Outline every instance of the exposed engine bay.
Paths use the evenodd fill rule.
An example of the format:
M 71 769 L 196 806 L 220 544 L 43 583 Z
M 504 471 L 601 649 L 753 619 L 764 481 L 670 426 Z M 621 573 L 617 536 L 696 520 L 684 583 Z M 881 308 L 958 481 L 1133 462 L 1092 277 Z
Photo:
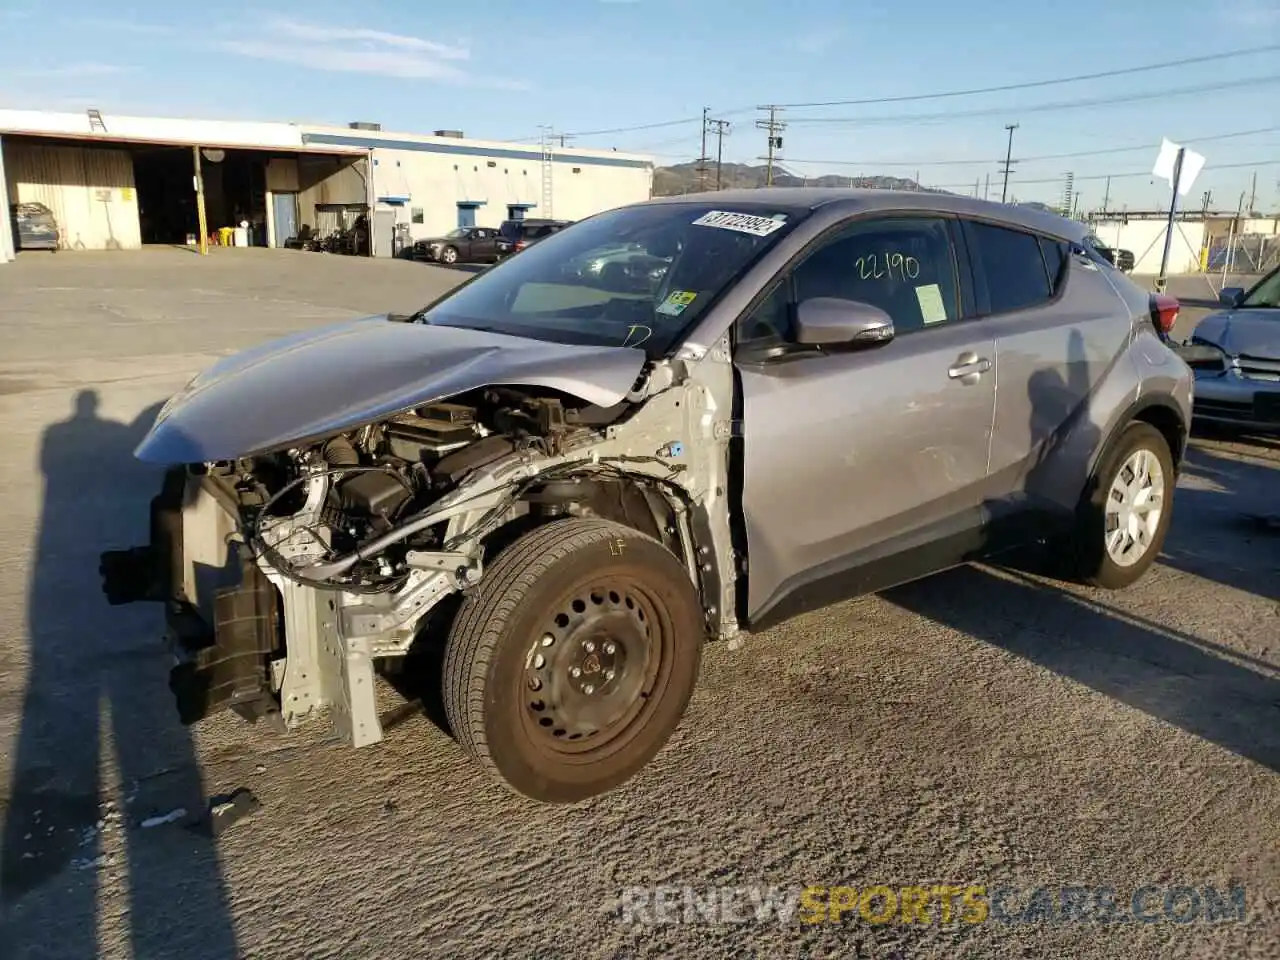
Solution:
M 210 474 L 233 490 L 250 531 L 249 545 L 280 574 L 318 588 L 360 594 L 389 592 L 403 586 L 410 572 L 410 557 L 417 552 L 449 550 L 451 539 L 447 519 L 424 525 L 430 507 L 472 472 L 506 458 L 553 458 L 596 440 L 601 429 L 621 416 L 628 405 L 600 409 L 562 397 L 534 395 L 514 388 L 488 388 L 444 402 L 435 403 L 308 447 L 216 466 Z M 555 498 L 542 497 L 536 502 L 554 509 Z
M 706 602 L 708 632 L 727 637 L 737 633 L 732 582 L 720 583 L 720 570 L 733 570 L 726 495 L 724 432 L 717 427 L 712 390 L 665 370 L 647 371 L 634 396 L 606 408 L 545 388 L 489 386 L 429 403 L 346 432 L 239 459 L 172 468 L 153 506 L 151 547 L 103 555 L 109 597 L 115 564 L 116 603 L 148 598 L 166 601 L 170 640 L 179 660 L 170 678 L 183 721 L 189 724 L 225 706 L 250 719 L 271 719 L 289 728 L 319 707 L 330 707 L 340 736 L 359 747 L 383 736 L 374 701 L 374 662 L 406 655 L 440 602 L 479 583 L 486 562 L 507 543 L 544 521 L 567 516 L 611 518 L 656 538 L 684 563 Z M 712 548 L 726 560 L 712 564 Z

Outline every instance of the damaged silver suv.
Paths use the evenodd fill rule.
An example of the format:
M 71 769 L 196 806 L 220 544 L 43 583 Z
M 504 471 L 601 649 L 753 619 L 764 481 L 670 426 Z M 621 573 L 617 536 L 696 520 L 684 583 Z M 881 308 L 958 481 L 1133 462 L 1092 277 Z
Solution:
M 295 335 L 219 362 L 167 403 L 135 455 L 171 467 L 153 504 L 150 545 L 103 555 L 104 588 L 112 602 L 160 601 L 178 660 L 170 681 L 185 723 L 222 708 L 292 726 L 326 708 L 347 742 L 362 747 L 382 738 L 374 675 L 418 645 L 442 651 L 441 699 L 458 743 L 512 789 L 542 801 L 576 801 L 622 784 L 659 752 L 686 711 L 704 645 L 831 601 L 880 589 L 1025 544 L 1050 543 L 1074 576 L 1110 589 L 1135 582 L 1159 553 L 1190 417 L 1191 371 L 1164 343 L 1173 312 L 1089 251 L 1083 226 L 1035 211 L 931 194 L 789 189 L 730 192 L 651 201 L 590 217 L 471 280 L 412 316 L 382 316 Z

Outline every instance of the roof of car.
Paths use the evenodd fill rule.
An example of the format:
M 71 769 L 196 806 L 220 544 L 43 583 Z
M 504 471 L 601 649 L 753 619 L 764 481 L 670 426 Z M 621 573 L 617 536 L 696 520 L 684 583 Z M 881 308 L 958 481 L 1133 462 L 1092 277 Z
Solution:
M 995 220 L 1072 240 L 1082 239 L 1090 232 L 1086 224 L 1032 208 L 980 200 L 946 193 L 847 188 L 768 187 L 764 188 L 727 190 L 652 199 L 645 203 L 705 205 L 710 203 L 741 208 L 768 208 L 772 210 L 809 211 L 836 204 L 851 214 L 884 210 L 913 210 L 932 211 Z

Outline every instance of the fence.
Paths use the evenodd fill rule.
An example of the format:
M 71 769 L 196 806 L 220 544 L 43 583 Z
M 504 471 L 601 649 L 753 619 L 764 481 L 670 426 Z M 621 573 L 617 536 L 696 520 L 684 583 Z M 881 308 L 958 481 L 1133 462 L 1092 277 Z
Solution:
M 1280 236 L 1256 234 L 1242 234 L 1229 239 L 1219 238 L 1210 244 L 1206 263 L 1208 272 L 1224 271 L 1245 274 L 1256 274 L 1265 273 L 1280 265 Z

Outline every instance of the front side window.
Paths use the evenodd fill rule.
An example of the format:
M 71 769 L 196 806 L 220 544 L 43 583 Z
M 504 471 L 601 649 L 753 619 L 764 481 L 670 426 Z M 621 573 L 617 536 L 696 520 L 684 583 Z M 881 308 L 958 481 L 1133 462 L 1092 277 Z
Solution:
M 810 298 L 832 298 L 862 302 L 882 309 L 892 318 L 897 336 L 955 321 L 960 315 L 953 252 L 946 220 L 921 217 L 904 217 L 856 221 L 805 257 L 787 280 L 777 285 L 739 324 L 739 342 L 791 341 L 793 337 L 792 309 Z
M 556 231 L 424 309 L 416 318 L 423 323 L 476 328 L 519 336 L 570 343 L 642 347 L 652 357 L 663 356 L 745 270 L 789 233 L 808 212 L 745 204 L 727 210 L 699 204 L 644 204 L 610 211 Z
M 989 313 L 999 314 L 1021 310 L 1043 304 L 1054 296 L 1038 238 L 1032 234 L 984 223 L 970 221 L 965 224 L 974 270 L 982 272 L 989 300 Z
M 1257 284 L 1242 300 L 1240 304 L 1241 308 L 1258 309 L 1273 309 L 1280 308 L 1280 269 L 1277 269 Z

